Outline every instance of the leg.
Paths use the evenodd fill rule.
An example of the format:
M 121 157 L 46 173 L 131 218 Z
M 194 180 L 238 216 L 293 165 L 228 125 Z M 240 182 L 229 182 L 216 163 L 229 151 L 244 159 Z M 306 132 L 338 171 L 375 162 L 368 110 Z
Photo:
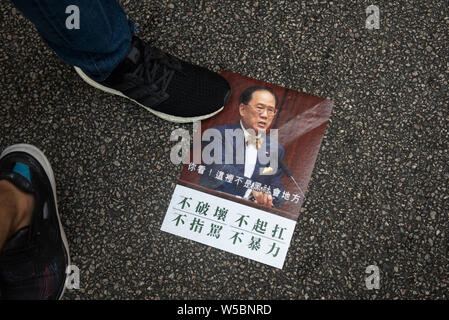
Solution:
M 91 78 L 97 81 L 103 81 L 125 57 L 131 48 L 132 37 L 135 31 L 134 23 L 128 20 L 125 13 L 119 3 L 115 0 L 11 0 L 14 4 L 35 26 L 40 35 L 59 57 L 71 65 L 78 66 Z M 80 29 L 68 29 L 65 22 L 71 13 L 66 13 L 66 8 L 71 5 L 76 5 L 79 9 Z

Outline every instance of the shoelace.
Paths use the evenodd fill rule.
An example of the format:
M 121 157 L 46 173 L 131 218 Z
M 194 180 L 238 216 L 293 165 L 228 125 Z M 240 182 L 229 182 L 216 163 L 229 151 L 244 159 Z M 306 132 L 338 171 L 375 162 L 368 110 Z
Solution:
M 148 44 L 143 44 L 143 63 L 140 64 L 133 73 L 135 75 L 144 82 L 138 84 L 145 84 L 150 90 L 149 94 L 154 95 L 164 95 L 166 90 L 176 71 L 182 72 L 182 68 L 180 62 L 176 58 L 169 55 L 157 48 L 149 46 Z

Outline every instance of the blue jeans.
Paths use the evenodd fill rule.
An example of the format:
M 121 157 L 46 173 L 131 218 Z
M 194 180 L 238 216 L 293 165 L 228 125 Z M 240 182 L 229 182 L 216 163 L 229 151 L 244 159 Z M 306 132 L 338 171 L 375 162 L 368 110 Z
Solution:
M 12 0 L 16 8 L 28 19 L 33 23 L 41 36 L 60 58 L 70 64 L 81 68 L 88 76 L 97 81 L 103 81 L 124 58 L 130 52 L 132 37 L 135 32 L 135 24 L 127 18 L 125 13 L 117 0 Z M 73 23 L 73 11 L 66 12 L 66 8 L 71 5 L 79 7 L 79 29 L 74 28 L 70 29 L 66 27 L 66 19 Z

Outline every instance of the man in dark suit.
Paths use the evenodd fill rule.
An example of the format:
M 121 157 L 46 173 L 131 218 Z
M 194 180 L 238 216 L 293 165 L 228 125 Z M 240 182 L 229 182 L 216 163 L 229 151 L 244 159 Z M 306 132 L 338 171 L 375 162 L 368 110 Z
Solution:
M 271 88 L 263 86 L 255 86 L 247 89 L 241 94 L 238 107 L 241 118 L 239 122 L 216 127 L 206 130 L 213 133 L 214 140 L 203 149 L 203 161 L 206 165 L 206 169 L 200 179 L 200 184 L 206 187 L 250 200 L 267 207 L 280 207 L 282 200 L 281 194 L 283 190 L 281 179 L 283 171 L 277 163 L 284 158 L 284 150 L 277 142 L 277 134 L 266 135 L 266 132 L 270 127 L 277 112 L 278 100 L 274 92 Z M 214 161 L 212 163 L 205 160 L 204 156 L 206 149 L 213 144 L 219 149 L 210 148 L 209 152 Z

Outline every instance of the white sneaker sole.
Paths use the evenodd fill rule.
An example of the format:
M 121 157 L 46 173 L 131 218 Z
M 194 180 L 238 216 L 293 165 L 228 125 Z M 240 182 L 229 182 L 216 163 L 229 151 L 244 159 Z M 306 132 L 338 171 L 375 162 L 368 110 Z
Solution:
M 68 265 L 72 264 L 71 263 L 69 248 L 68 243 L 59 215 L 56 196 L 56 185 L 53 171 L 50 164 L 48 160 L 42 152 L 36 147 L 32 145 L 26 144 L 18 144 L 7 147 L 1 154 L 0 159 L 13 152 L 22 152 L 26 153 L 30 155 L 37 160 L 44 170 L 48 177 L 50 181 L 52 188 L 56 210 L 59 226 L 61 237 L 67 254 L 68 260 Z M 64 270 L 65 273 L 64 286 L 63 290 L 58 298 L 61 299 L 65 291 L 66 287 L 67 272 Z
M 128 99 L 139 105 L 155 115 L 163 119 L 171 122 L 182 123 L 187 123 L 199 121 L 209 118 L 217 114 L 223 110 L 224 106 L 218 110 L 210 114 L 196 117 L 180 117 L 167 114 L 154 110 L 144 105 L 133 99 L 128 97 L 119 91 L 104 86 L 88 77 L 81 69 L 75 66 L 75 70 L 78 74 L 85 82 L 94 87 L 105 92 L 127 98 Z

